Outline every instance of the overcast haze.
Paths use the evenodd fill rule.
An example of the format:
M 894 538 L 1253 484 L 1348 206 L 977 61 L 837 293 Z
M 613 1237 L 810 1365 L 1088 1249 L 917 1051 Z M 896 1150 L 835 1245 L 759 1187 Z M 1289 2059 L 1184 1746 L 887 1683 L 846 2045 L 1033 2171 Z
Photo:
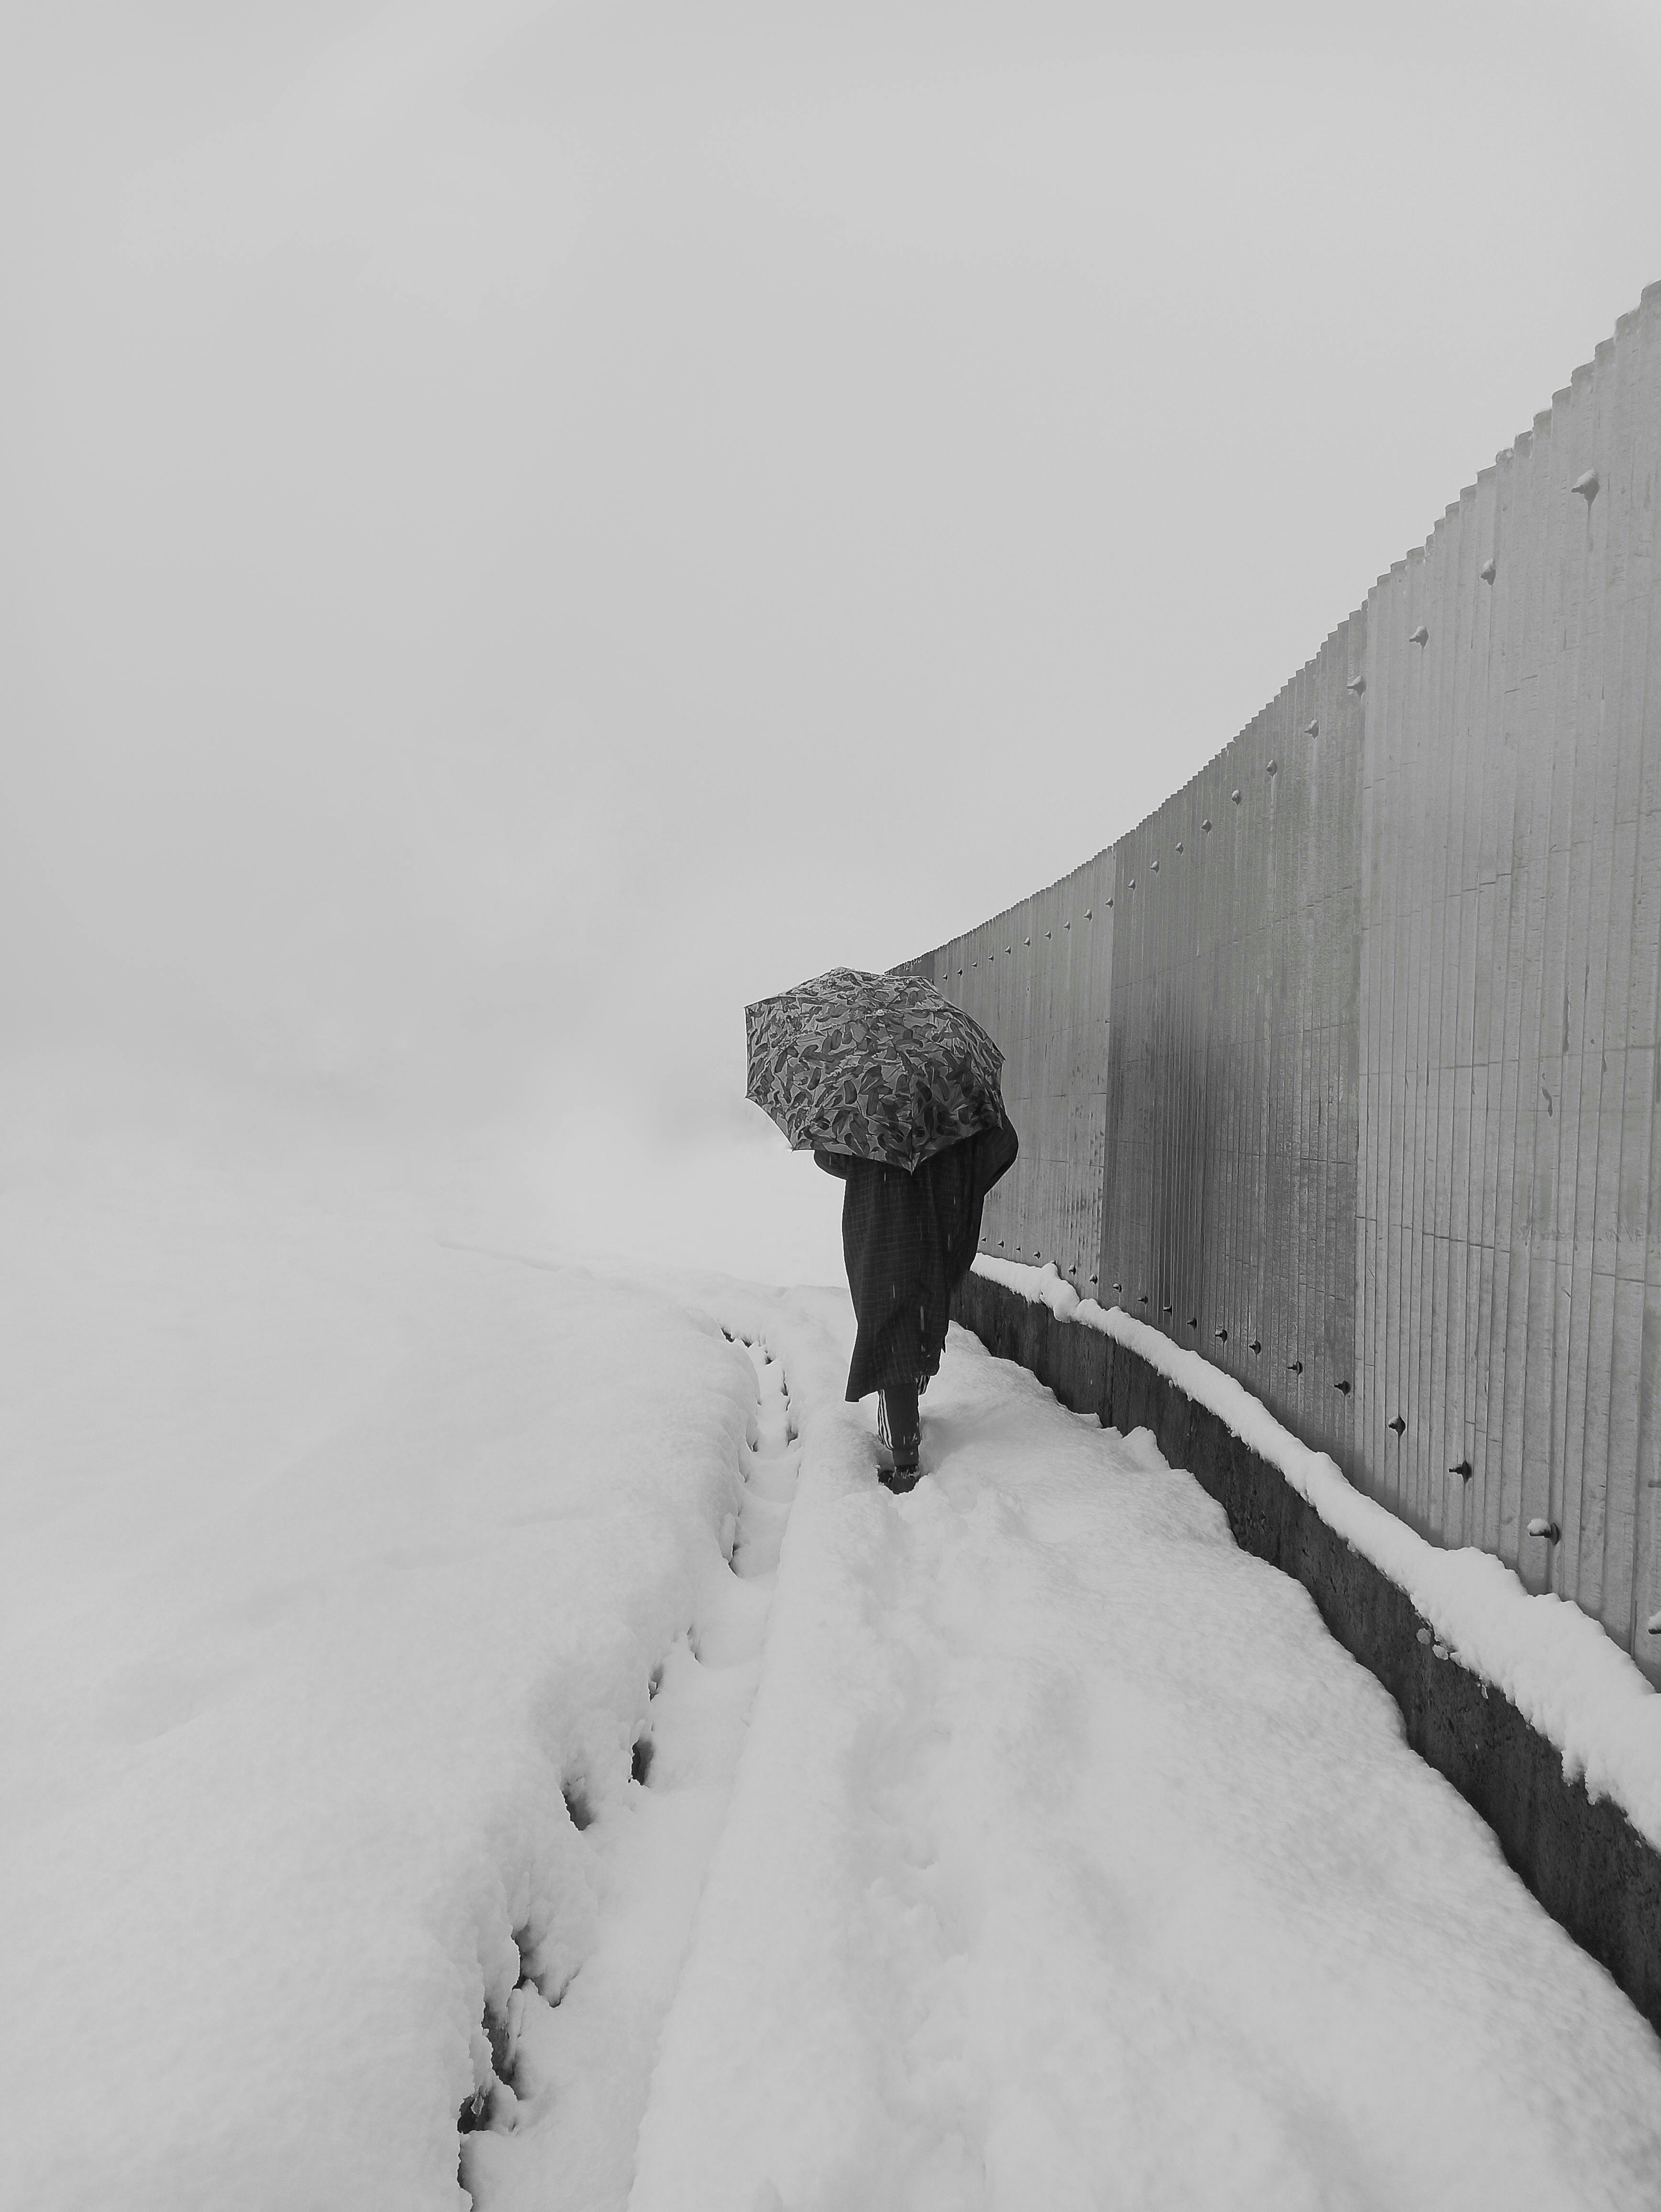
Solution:
M 0 803 L 0 1009 L 8 1051 L 91 1045 L 417 1120 L 522 1113 L 552 1129 L 558 1097 L 642 1102 L 655 1127 L 743 1127 L 742 1004 L 835 962 L 888 965 L 1057 876 L 1131 825 L 1229 738 L 1661 276 L 1661 11 L 1648 7 L 1312 9 L 1206 9 L 498 5 L 13 6 L 0 105 L 5 188 Z

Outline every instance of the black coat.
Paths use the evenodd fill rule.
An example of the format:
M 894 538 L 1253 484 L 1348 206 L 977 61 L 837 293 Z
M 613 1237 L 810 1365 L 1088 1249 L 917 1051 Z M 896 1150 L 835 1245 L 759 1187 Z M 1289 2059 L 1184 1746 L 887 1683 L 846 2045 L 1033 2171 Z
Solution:
M 978 1246 L 985 1195 L 1013 1163 L 1019 1149 L 1016 1133 L 1007 1121 L 1002 1127 L 960 1141 L 922 1163 L 915 1172 L 816 1150 L 816 1164 L 845 1181 L 843 1225 L 844 1255 L 859 1328 L 845 1395 L 852 1401 L 879 1389 L 902 1389 L 909 1379 L 920 1389 L 938 1370 L 946 1340 L 952 1291 L 967 1273 Z

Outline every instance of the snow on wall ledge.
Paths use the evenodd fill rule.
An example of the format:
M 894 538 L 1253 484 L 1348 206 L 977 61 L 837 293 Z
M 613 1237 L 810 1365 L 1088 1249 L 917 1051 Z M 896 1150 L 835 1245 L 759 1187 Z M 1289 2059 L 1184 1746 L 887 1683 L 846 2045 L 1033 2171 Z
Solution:
M 1096 1331 L 1140 1356 L 1281 1474 L 1324 1522 L 1407 1595 L 1453 1659 L 1504 1694 L 1530 1725 L 1561 1753 L 1567 1780 L 1582 1779 L 1589 1797 L 1613 1799 L 1651 1846 L 1661 1851 L 1661 1698 L 1633 1662 L 1586 1613 L 1553 1594 L 1531 1595 L 1500 1560 L 1474 1548 L 1440 1550 L 1349 1485 L 1333 1459 L 1303 1444 L 1235 1379 L 1123 1310 L 1081 1299 L 1053 1264 L 1041 1269 L 977 1255 L 974 1272 L 1066 1320 Z

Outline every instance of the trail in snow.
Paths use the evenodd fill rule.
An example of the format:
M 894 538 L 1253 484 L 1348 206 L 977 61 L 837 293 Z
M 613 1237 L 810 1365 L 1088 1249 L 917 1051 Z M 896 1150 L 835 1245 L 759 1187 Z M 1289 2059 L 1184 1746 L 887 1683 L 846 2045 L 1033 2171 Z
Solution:
M 498 2071 L 504 2085 L 463 2143 L 459 2176 L 479 2212 L 613 2212 L 626 2201 L 656 2042 L 674 1989 L 700 1888 L 727 1808 L 760 1666 L 761 1645 L 800 1462 L 782 1368 L 759 1339 L 746 1345 L 757 1379 L 757 1417 L 744 1455 L 743 1503 L 721 1525 L 725 1565 L 705 1575 L 689 1631 L 672 1644 L 654 1673 L 648 1721 L 634 1748 L 634 1787 L 615 1796 L 581 1832 L 596 1902 L 593 1934 L 580 1968 L 551 2004 L 534 1987 L 520 1985 L 504 2015 Z
M 1327 1635 L 1302 1588 L 1235 1548 L 1220 1509 L 1142 1433 L 1126 1440 L 1062 1409 L 1029 1377 L 957 1332 L 926 1406 L 925 1482 L 900 1501 L 875 1487 L 863 1418 L 799 1388 L 804 1467 L 745 1755 L 664 2037 L 642 2136 L 630 2212 L 1056 2212 L 1065 2207 L 1622 2209 L 1654 2201 L 1661 2160 L 1661 2045 L 1610 1981 L 1535 1904 L 1470 1808 L 1406 1747 L 1392 1701 Z M 811 1371 L 801 1318 L 773 1334 L 804 1377 Z
M 1027 2206 L 1625 2207 L 1654 2203 L 1661 2148 L 1658 2045 L 1611 1984 L 1533 1905 L 1463 1802 L 1407 1751 L 1390 1700 L 1327 1637 L 1301 1589 L 1235 1551 L 1218 1509 L 1140 1437 L 1107 1435 L 957 1334 L 926 1404 L 925 1482 L 898 1501 L 876 1486 L 869 1415 L 842 1402 L 852 1321 L 846 1297 L 487 1253 L 358 1152 L 156 1137 L 22 1141 L 0 1115 L 0 1499 L 7 1512 L 0 1610 L 0 2070 L 13 2194 L 50 2210 L 462 2207 L 457 2160 L 481 2201 L 651 2212 L 1025 2212 Z

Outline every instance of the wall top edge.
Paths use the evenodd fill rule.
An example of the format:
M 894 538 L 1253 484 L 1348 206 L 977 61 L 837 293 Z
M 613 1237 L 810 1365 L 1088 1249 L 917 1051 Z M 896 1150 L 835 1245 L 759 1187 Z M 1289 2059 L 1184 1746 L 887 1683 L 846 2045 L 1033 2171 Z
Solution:
M 1122 855 L 1134 839 L 1158 830 L 1169 810 L 1182 802 L 1192 800 L 1203 781 L 1218 774 L 1232 749 L 1255 735 L 1266 744 L 1278 743 L 1274 732 L 1262 730 L 1261 725 L 1285 702 L 1293 686 L 1292 681 L 1185 781 L 1147 816 L 1122 834 L 1112 850 Z M 1345 647 L 1340 673 L 1348 673 L 1350 663 L 1348 651 L 1350 626 L 1366 622 L 1367 611 L 1365 602 L 1330 633 L 1323 649 Z M 1301 674 L 1318 674 L 1319 654 L 1305 664 Z
M 995 914 L 941 940 L 940 945 L 916 957 L 927 959 L 946 951 L 951 946 L 961 945 L 981 932 L 994 931 L 1010 924 L 1016 915 L 1030 908 L 1037 901 L 1059 893 L 1090 869 L 1112 856 L 1116 848 L 1110 844 L 1101 848 L 1074 869 Z
M 1638 307 L 1623 312 L 1615 321 L 1615 337 L 1598 341 L 1592 361 L 1573 370 L 1569 384 L 1553 394 L 1552 404 L 1534 416 L 1533 423 L 1497 452 L 1493 464 L 1478 471 L 1475 484 L 1464 486 L 1426 540 L 1380 574 L 1362 603 L 1329 631 L 1320 649 L 1191 778 L 1148 817 L 1054 883 L 1003 909 L 998 915 L 943 940 L 936 953 L 981 930 L 1002 924 L 1033 899 L 1057 890 L 1086 868 L 1115 854 L 1126 839 L 1150 826 L 1166 807 L 1192 791 L 1202 777 L 1214 771 L 1226 752 L 1280 708 L 1299 681 L 1319 674 L 1319 662 L 1345 640 L 1352 624 L 1366 618 L 1372 599 L 1384 588 L 1406 578 L 1410 565 L 1422 562 L 1439 531 L 1503 468 L 1531 457 L 1536 437 L 1551 433 L 1554 409 L 1578 397 L 1575 388 L 1614 359 L 1615 340 L 1637 331 L 1645 310 L 1661 309 L 1661 277 L 1643 288 Z

